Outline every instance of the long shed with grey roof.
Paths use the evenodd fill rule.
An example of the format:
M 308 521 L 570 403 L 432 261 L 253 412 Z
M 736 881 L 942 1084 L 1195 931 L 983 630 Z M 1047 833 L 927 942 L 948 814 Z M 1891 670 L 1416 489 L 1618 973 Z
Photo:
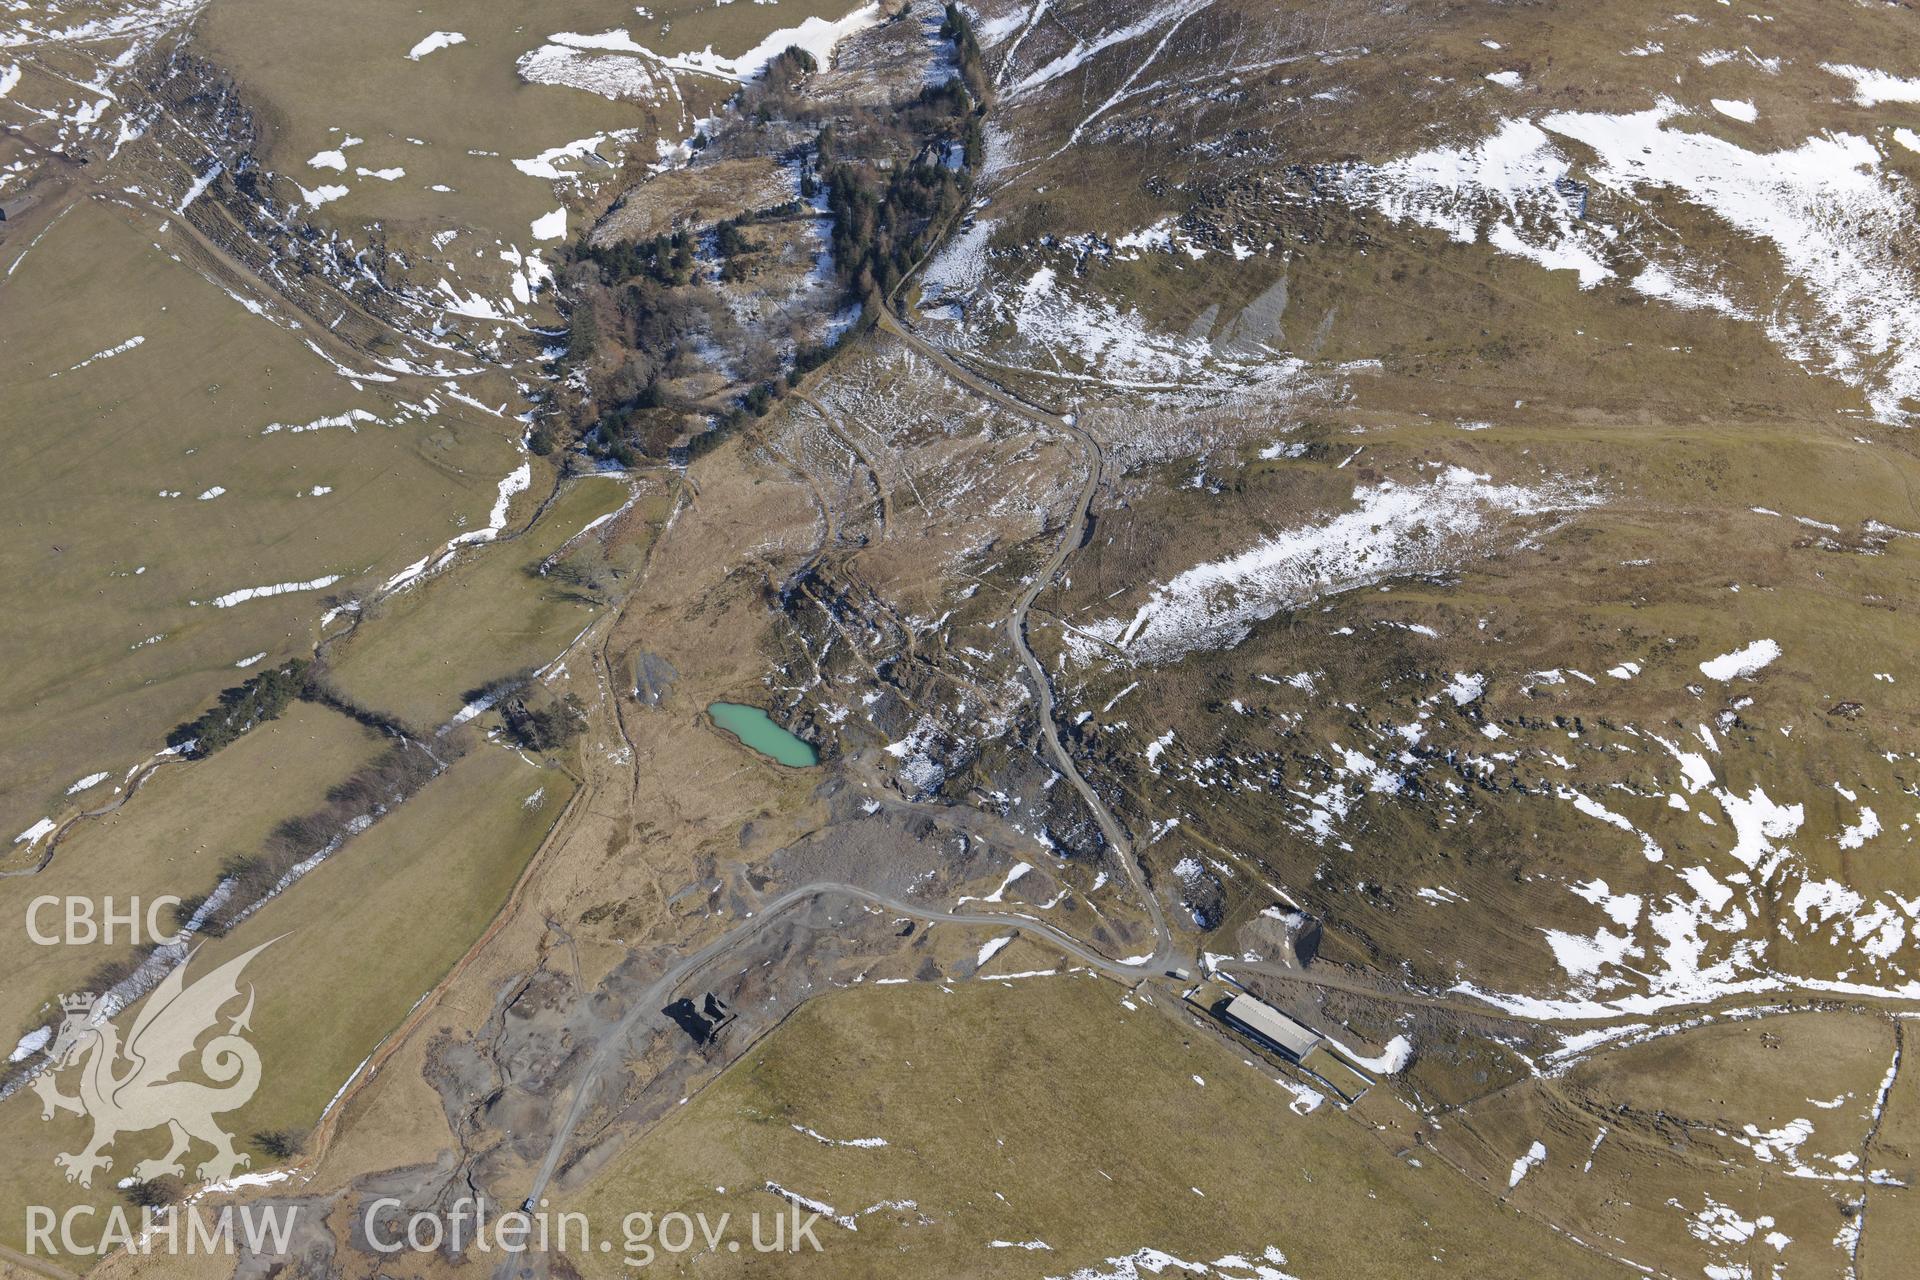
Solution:
M 1297 1062 L 1321 1042 L 1321 1037 L 1315 1032 L 1276 1009 L 1245 993 L 1237 993 L 1231 997 L 1220 1011 L 1222 1017 L 1232 1025 L 1266 1043 Z

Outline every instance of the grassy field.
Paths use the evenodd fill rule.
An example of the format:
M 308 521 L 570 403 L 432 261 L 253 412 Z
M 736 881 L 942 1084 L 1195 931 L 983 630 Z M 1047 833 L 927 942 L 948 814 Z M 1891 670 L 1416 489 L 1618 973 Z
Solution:
M 429 420 L 299 432 L 265 430 L 356 410 L 391 417 L 387 400 L 352 386 L 293 335 L 252 314 L 155 244 L 161 219 L 87 201 L 59 221 L 7 281 L 0 321 L 0 397 L 9 405 L 0 468 L 16 534 L 0 551 L 0 575 L 23 591 L 0 626 L 9 662 L 0 683 L 0 712 L 10 727 L 0 748 L 0 831 L 7 840 L 42 818 L 95 803 L 100 787 L 66 798 L 76 780 L 103 770 L 116 776 L 163 745 L 165 733 L 242 678 L 239 662 L 306 652 L 325 591 L 302 591 L 218 607 L 208 602 L 235 590 L 339 576 L 338 593 L 377 581 L 467 527 L 484 523 L 500 477 L 514 467 L 516 427 L 454 405 Z M 75 367 L 138 337 L 139 344 Z
M 1867 1191 L 1868 1225 L 1861 1238 L 1860 1267 L 1865 1274 L 1899 1269 L 1898 1258 L 1915 1256 L 1920 1250 L 1920 1216 L 1914 1172 L 1920 1169 L 1920 1074 L 1910 1069 L 1900 1072 L 1888 1090 L 1886 1104 L 1874 1143 L 1864 1151 L 1869 1167 L 1889 1167 L 1904 1174 L 1905 1186 L 1874 1186 Z M 1906 1021 L 1901 1046 L 1903 1057 L 1916 1048 L 1912 1021 Z
M 485 747 L 459 762 L 403 807 L 356 839 L 226 937 L 210 940 L 195 954 L 189 979 L 263 942 L 274 941 L 244 973 L 257 994 L 250 1038 L 261 1054 L 263 1086 L 248 1105 L 220 1119 L 239 1138 L 267 1129 L 308 1129 L 363 1059 L 452 965 L 497 912 L 519 873 L 566 803 L 573 786 L 565 774 L 530 766 L 515 753 Z M 84 1123 L 70 1116 L 43 1124 L 35 1096 L 22 1092 L 0 1105 L 0 1143 L 16 1154 L 0 1172 L 0 1243 L 20 1247 L 24 1204 L 113 1203 L 113 1183 L 137 1160 L 165 1150 L 161 1134 L 128 1135 L 115 1144 L 112 1176 L 97 1176 L 91 1193 L 64 1183 L 51 1155 L 84 1141 Z M 417 927 L 430 916 L 436 927 Z
M 112 946 L 37 946 L 28 939 L 23 925 L 29 901 L 40 896 L 101 898 L 110 894 L 123 912 L 130 898 L 203 895 L 215 884 L 225 859 L 255 851 L 276 824 L 320 807 L 328 788 L 380 753 L 382 739 L 349 718 L 308 703 L 296 702 L 278 719 L 259 726 L 210 759 L 163 766 L 122 809 L 82 823 L 63 840 L 52 863 L 38 875 L 0 879 L 0 962 L 9 978 L 0 989 L 0 1036 L 8 1045 L 56 994 L 84 988 L 89 974 L 101 963 L 125 958 L 133 948 L 124 939 Z M 42 932 L 58 932 L 58 908 L 41 914 Z
M 747 1214 L 770 1216 L 787 1208 L 770 1183 L 828 1205 L 859 1228 L 821 1224 L 822 1251 L 779 1260 L 780 1274 L 830 1276 L 1057 1274 L 1153 1248 L 1193 1262 L 1278 1248 L 1300 1276 L 1427 1276 L 1438 1259 L 1451 1272 L 1491 1277 L 1614 1275 L 1615 1270 L 1486 1198 L 1436 1162 L 1399 1159 L 1329 1104 L 1304 1117 L 1287 1109 L 1292 1097 L 1210 1036 L 1192 1033 L 1102 979 L 1076 977 L 848 990 L 814 1000 L 563 1206 L 585 1210 L 603 1233 L 634 1210 L 733 1213 L 744 1239 Z M 743 1251 L 655 1262 L 677 1274 L 758 1274 L 772 1262 Z M 587 1275 L 621 1274 L 618 1253 L 573 1258 Z M 880 1137 L 885 1146 L 833 1145 Z
M 386 600 L 329 656 L 333 680 L 355 703 L 379 709 L 425 731 L 443 723 L 462 707 L 468 692 L 496 678 L 553 660 L 600 612 L 600 603 L 554 576 L 540 577 L 531 572 L 594 520 L 618 510 L 630 495 L 627 485 L 615 478 L 589 477 L 571 485 L 523 537 L 501 543 L 449 571 Z M 632 568 L 644 554 L 647 536 L 621 540 L 612 562 Z M 626 521 L 641 529 L 649 515 L 664 517 L 666 498 L 655 495 Z M 604 526 L 582 542 L 604 534 Z
M 1550 927 L 1591 935 L 1606 919 L 1567 886 L 1596 879 L 1654 905 L 1690 865 L 1724 876 L 1741 871 L 1728 818 L 1706 794 L 1690 801 L 1676 761 L 1650 734 L 1704 753 L 1728 794 L 1802 806 L 1793 879 L 1737 927 L 1768 938 L 1770 963 L 1782 973 L 1870 981 L 1874 971 L 1827 929 L 1805 930 L 1791 905 L 1800 881 L 1839 880 L 1865 895 L 1916 893 L 1909 806 L 1902 798 L 1917 670 L 1887 620 L 1913 605 L 1916 548 L 1905 538 L 1869 554 L 1844 549 L 1871 520 L 1911 528 L 1911 462 L 1902 452 L 1761 424 L 1716 430 L 1616 424 L 1603 428 L 1527 426 L 1473 434 L 1432 426 L 1374 426 L 1364 435 L 1366 479 L 1338 466 L 1361 438 L 1320 460 L 1250 468 L 1221 496 L 1142 484 L 1087 553 L 1056 610 L 1075 622 L 1131 614 L 1150 584 L 1351 505 L 1354 488 L 1387 480 L 1413 485 L 1438 462 L 1504 478 L 1592 475 L 1607 500 L 1518 555 L 1465 558 L 1457 575 L 1395 577 L 1265 621 L 1239 646 L 1156 667 L 1091 667 L 1066 719 L 1139 685 L 1095 734 L 1150 820 L 1183 822 L 1151 855 L 1165 871 L 1189 855 L 1219 859 L 1252 872 L 1227 882 L 1227 895 L 1253 913 L 1271 904 L 1276 881 L 1349 935 L 1343 961 L 1405 955 L 1436 985 L 1496 973 L 1505 990 L 1564 988 L 1569 981 L 1541 933 Z M 1311 757 L 1342 765 L 1334 745 L 1366 750 L 1430 789 L 1355 790 L 1335 845 L 1304 820 L 1320 787 Z M 1704 679 L 1699 664 L 1766 637 L 1782 651 L 1760 681 L 1733 686 Z M 1640 840 L 1559 802 L 1555 787 L 1582 789 L 1651 837 L 1665 857 L 1651 862 Z M 1453 793 L 1425 763 L 1446 751 L 1477 763 L 1473 789 Z M 1464 709 L 1440 692 L 1454 671 L 1484 674 L 1486 694 Z M 1221 789 L 1214 761 L 1258 761 L 1234 769 L 1245 781 L 1278 769 L 1288 785 Z M 1872 806 L 1886 829 L 1856 849 L 1839 836 Z M 1145 767 L 1146 747 L 1169 729 L 1176 736 L 1155 770 Z M 1441 887 L 1467 899 L 1443 906 L 1414 896 Z M 1407 725 L 1419 727 L 1420 758 L 1402 758 Z M 1285 684 L 1296 673 L 1313 674 L 1311 692 Z M 1552 684 L 1534 672 L 1583 671 Z M 1036 643 L 1058 645 L 1059 631 L 1043 628 Z M 1325 874 L 1336 849 L 1342 873 Z
M 1163 330 L 1226 334 L 1252 298 L 1280 289 L 1275 345 L 1322 362 L 1288 394 L 1190 414 L 1137 404 L 1084 415 L 1131 470 L 1067 579 L 1038 604 L 1077 625 L 1132 616 L 1162 583 L 1291 531 L 1311 531 L 1384 484 L 1412 488 L 1455 466 L 1499 484 L 1570 485 L 1592 505 L 1512 532 L 1447 564 L 1302 587 L 1244 640 L 1160 664 L 1092 663 L 1063 716 L 1094 715 L 1084 734 L 1133 794 L 1139 822 L 1182 822 L 1150 855 L 1163 876 L 1188 856 L 1225 863 L 1231 925 L 1273 903 L 1275 882 L 1330 922 L 1330 954 L 1358 964 L 1409 962 L 1435 985 L 1497 974 L 1504 990 L 1577 987 L 1541 935 L 1550 928 L 1591 936 L 1606 918 L 1567 887 L 1598 880 L 1655 908 L 1686 867 L 1738 874 L 1728 816 L 1689 794 L 1659 737 L 1705 753 L 1728 794 L 1803 806 L 1793 879 L 1727 931 L 1768 937 L 1767 967 L 1784 974 L 1890 984 L 1899 978 L 1793 912 L 1795 893 L 1830 880 L 1863 895 L 1916 893 L 1908 771 L 1917 670 L 1894 622 L 1916 605 L 1914 541 L 1916 460 L 1909 438 L 1865 421 L 1860 391 L 1786 359 L 1760 324 L 1654 301 L 1614 282 L 1582 290 L 1573 275 L 1327 201 L 1291 220 L 1250 199 L 1246 210 L 1195 212 L 1244 244 L 1286 234 L 1290 250 L 1241 262 L 1160 252 L 1089 269 L 1089 294 L 1139 308 Z M 1771 279 L 1779 256 L 1672 193 L 1654 193 L 1647 208 L 1594 214 L 1626 227 L 1650 217 L 1724 261 L 1728 278 Z M 1384 161 L 1412 145 L 1370 110 L 1327 108 L 1350 126 L 1335 150 Z M 1754 683 L 1705 680 L 1698 664 L 1766 637 L 1783 655 Z M 1616 59 L 1618 40 L 1575 29 L 1528 78 L 1562 78 L 1568 61 Z M 1594 795 L 1667 852 L 1656 865 L 1636 837 L 1554 803 L 1557 787 Z M 1346 749 L 1362 749 L 1409 783 L 1377 788 L 1338 774 Z M 1312 825 L 1307 795 L 1335 795 L 1353 809 L 1332 835 Z M 1440 692 L 1453 672 L 1483 674 L 1487 694 L 1465 709 Z M 1049 213 L 1117 231 L 1128 224 L 1090 204 Z M 1862 847 L 1841 841 L 1866 805 L 1885 829 Z M 1145 765 L 1147 746 L 1171 729 L 1176 737 L 1156 772 Z M 1058 626 L 1037 627 L 1042 651 L 1063 645 Z M 1421 889 L 1462 895 L 1446 906 L 1415 898 Z M 1471 93 L 1472 112 L 1515 108 Z M 1523 50 L 1540 33 L 1493 33 Z M 1128 704 L 1102 717 L 1107 700 L 1133 685 Z M 1433 535 L 1420 527 L 1393 554 Z
M 793 1201 L 828 1206 L 821 1255 L 682 1258 L 663 1270 L 847 1277 L 1179 1274 L 1231 1253 L 1303 1279 L 1620 1275 L 1576 1238 L 1674 1275 L 1849 1274 L 1848 1226 L 1867 1203 L 1861 1274 L 1896 1274 L 1912 1248 L 1920 1108 L 1908 1034 L 1868 1006 L 1793 1012 L 1793 986 L 1904 983 L 1914 964 L 1916 662 L 1901 626 L 1918 606 L 1914 444 L 1864 413 L 1861 381 L 1886 372 L 1869 325 L 1828 365 L 1779 253 L 1675 186 L 1615 190 L 1574 143 L 1580 224 L 1544 251 L 1550 181 L 1510 169 L 1526 200 L 1420 217 L 1340 194 L 1410 151 L 1482 140 L 1504 120 L 1679 104 L 1674 129 L 1768 153 L 1848 130 L 1881 157 L 1837 184 L 1920 173 L 1894 134 L 1914 104 L 1855 105 L 1821 58 L 1917 73 L 1885 13 L 1841 25 L 1804 0 L 1765 15 L 1547 3 L 1511 8 L 990 0 L 977 8 L 991 63 L 1019 40 L 989 119 L 981 288 L 935 330 L 1098 437 L 1107 465 L 1083 543 L 1028 621 L 1072 750 L 1128 828 L 1188 952 L 1244 955 L 1285 931 L 1265 910 L 1292 897 L 1324 928 L 1319 985 L 1275 977 L 1276 1002 L 1371 1048 L 1404 1033 L 1416 1056 L 1351 1111 L 1311 1110 L 1229 1042 L 1089 975 L 856 987 L 813 1000 L 555 1205 L 587 1210 L 604 1240 L 633 1211 L 777 1216 Z M 665 709 L 595 720 L 581 756 L 596 787 L 547 884 L 442 1010 L 459 1035 L 566 930 L 578 998 L 645 946 L 712 936 L 820 822 L 859 822 L 845 767 L 790 778 L 698 725 L 708 696 L 777 703 L 784 722 L 876 745 L 945 734 L 963 744 L 942 795 L 1034 816 L 1009 764 L 1033 765 L 1032 695 L 1003 638 L 1006 603 L 1069 504 L 1082 461 L 1020 416 L 985 413 L 920 360 L 878 341 L 822 370 L 807 390 L 832 423 L 776 415 L 696 463 L 689 502 L 633 607 L 604 629 L 622 667 L 643 651 L 681 673 Z M 10 665 L 0 838 L 111 786 L 65 790 L 101 768 L 113 779 L 253 658 L 305 650 L 324 591 L 215 609 L 189 600 L 327 573 L 359 592 L 474 522 L 515 453 L 510 416 L 262 435 L 265 424 L 388 407 L 168 258 L 160 218 L 95 201 L 76 208 L 0 296 L 1 389 L 26 424 L 5 443 L 19 534 L 0 560 L 27 607 L 1 634 Z M 200 41 L 260 120 L 264 163 L 302 183 L 345 186 L 313 219 L 392 256 L 413 285 L 500 289 L 535 220 L 565 203 L 568 235 L 732 86 L 666 74 L 628 101 L 522 81 L 514 61 L 558 33 L 622 30 L 652 49 L 725 52 L 851 2 L 318 6 L 223 0 L 199 20 Z M 274 937 L 249 974 L 268 1084 L 229 1128 L 304 1127 L 492 915 L 570 787 L 514 753 L 484 746 L 197 960 L 197 970 Z M 486 681 L 550 661 L 622 592 L 528 572 L 627 496 L 621 482 L 572 483 L 538 522 L 368 610 L 326 658 L 344 695 L 430 732 Z M 124 816 L 77 832 L 46 877 L 0 883 L 0 913 L 44 887 L 186 892 L 373 748 L 339 721 L 300 707 L 207 765 L 167 770 Z M 1288 536 L 1305 545 L 1289 595 L 1243 637 L 1168 659 L 1071 652 L 1064 628 L 1129 618 L 1179 574 Z M 1551 1019 L 1475 1013 L 1463 982 L 1539 1000 L 1697 1002 L 1743 983 L 1779 1003 L 1560 1061 Z M 1470 522 L 1460 499 L 1354 556 L 1315 540 L 1359 503 L 1424 492 L 1452 475 L 1559 495 L 1488 516 L 1452 557 L 1416 555 Z M 364 1110 L 360 1173 L 433 1160 L 461 1098 L 423 1081 L 424 1033 L 385 1076 L 407 1100 Z M 81 1121 L 42 1124 L 31 1096 L 0 1105 L 2 1241 L 21 1201 L 67 1202 L 49 1157 L 79 1144 Z M 585 568 L 637 569 L 667 511 L 660 491 L 583 541 Z M 0 1029 L 73 981 L 80 959 L 27 953 L 0 1005 Z M 541 1142 L 510 1108 L 474 1110 L 480 1140 L 513 1140 L 476 1178 L 498 1193 Z M 715 164 L 652 194 L 715 212 L 768 183 Z M 540 348 L 518 318 L 434 328 L 450 352 Z M 584 182 L 531 175 L 513 162 L 573 142 L 612 159 Z M 940 927 L 914 957 L 961 973 L 994 931 Z M 1721 680 L 1701 664 L 1763 639 L 1780 649 L 1764 670 Z M 1734 300 L 1649 298 L 1662 263 Z M 1002 974 L 1060 964 L 1026 940 L 993 958 Z M 1756 202 L 1819 200 L 1791 163 Z M 1599 283 L 1564 269 L 1576 238 L 1606 260 Z M 570 1260 L 594 1278 L 631 1270 L 597 1250 Z M 436 29 L 465 39 L 414 61 L 406 50 Z M 508 529 L 551 489 L 542 462 Z M 156 1143 L 129 1136 L 116 1175 Z
M 633 6 L 600 0 L 563 0 L 531 12 L 517 6 L 434 3 L 402 9 L 369 0 L 292 7 L 255 0 L 235 0 L 208 11 L 201 26 L 206 49 L 235 75 L 270 127 L 265 162 L 309 187 L 336 182 L 350 193 L 324 207 L 323 218 L 350 226 L 378 219 L 395 235 L 421 241 L 447 227 L 469 233 L 451 252 L 463 258 L 491 257 L 495 241 L 530 248 L 529 224 L 557 206 L 551 181 L 524 173 L 511 164 L 575 142 L 624 130 L 638 132 L 628 145 L 642 165 L 656 160 L 655 137 L 679 142 L 732 88 L 708 76 L 675 76 L 655 66 L 651 86 L 620 101 L 572 86 L 524 82 L 515 62 L 557 32 L 593 33 L 624 27 L 640 44 L 668 53 L 684 20 L 696 17 L 702 46 L 712 40 L 722 53 L 741 53 L 773 27 L 797 23 L 813 5 L 712 7 L 701 0 L 669 0 L 646 7 L 655 20 L 638 19 Z M 434 31 L 459 32 L 466 40 L 410 60 L 409 50 Z M 340 147 L 348 137 L 361 140 L 345 149 L 346 170 L 315 169 L 309 158 Z M 359 170 L 404 173 L 391 178 L 362 176 Z M 621 148 L 609 142 L 602 154 L 615 159 Z
M 1466 1160 L 1493 1190 L 1589 1239 L 1626 1241 L 1625 1256 L 1686 1275 L 1708 1266 L 1782 1267 L 1785 1273 L 1843 1275 L 1845 1259 L 1833 1239 L 1845 1221 L 1841 1206 L 1870 1194 L 1869 1232 L 1884 1226 L 1889 1255 L 1911 1213 L 1911 1192 L 1902 1186 L 1868 1187 L 1863 1176 L 1876 1168 L 1904 1179 L 1912 1157 L 1900 1143 L 1866 1144 L 1881 1086 L 1895 1052 L 1892 1028 L 1878 1016 L 1834 1012 L 1788 1015 L 1750 1022 L 1724 1022 L 1595 1055 L 1555 1079 L 1538 1081 L 1469 1107 L 1443 1129 L 1437 1145 Z M 1512 1164 L 1536 1140 L 1548 1152 L 1509 1192 Z

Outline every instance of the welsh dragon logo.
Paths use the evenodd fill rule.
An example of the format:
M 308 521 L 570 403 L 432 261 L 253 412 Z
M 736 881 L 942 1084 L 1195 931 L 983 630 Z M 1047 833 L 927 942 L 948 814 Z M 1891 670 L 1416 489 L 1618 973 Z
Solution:
M 250 1163 L 249 1155 L 235 1151 L 231 1137 L 213 1117 L 242 1106 L 254 1096 L 260 1081 L 260 1060 L 255 1047 L 240 1034 L 248 1029 L 254 1002 L 253 988 L 247 986 L 245 1007 L 198 1051 L 199 1070 L 213 1085 L 176 1077 L 185 1069 L 203 1033 L 216 1028 L 222 1009 L 240 996 L 239 973 L 270 941 L 244 953 L 188 986 L 184 980 L 194 952 L 168 974 L 142 1004 L 122 1046 L 113 1022 L 97 1016 L 98 998 L 91 993 L 61 997 L 65 1018 L 51 1045 L 51 1066 L 32 1083 L 43 1104 L 43 1121 L 64 1110 L 93 1119 L 92 1138 L 81 1151 L 54 1156 L 69 1181 L 90 1188 L 95 1171 L 111 1169 L 112 1157 L 102 1153 L 118 1136 L 166 1127 L 172 1143 L 165 1156 L 136 1163 L 131 1174 L 141 1181 L 184 1173 L 183 1158 L 195 1141 L 212 1145 L 215 1154 L 195 1168 L 200 1179 L 225 1180 Z M 78 1096 L 62 1094 L 56 1081 L 61 1072 L 79 1066 Z

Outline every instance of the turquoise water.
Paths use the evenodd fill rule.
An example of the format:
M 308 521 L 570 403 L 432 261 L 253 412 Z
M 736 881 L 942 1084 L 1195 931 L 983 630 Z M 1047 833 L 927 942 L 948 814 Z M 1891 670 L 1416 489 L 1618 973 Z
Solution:
M 810 767 L 818 764 L 818 755 L 814 747 L 777 725 L 763 709 L 754 706 L 716 701 L 708 706 L 708 713 L 717 725 L 754 750 L 783 765 L 797 768 Z

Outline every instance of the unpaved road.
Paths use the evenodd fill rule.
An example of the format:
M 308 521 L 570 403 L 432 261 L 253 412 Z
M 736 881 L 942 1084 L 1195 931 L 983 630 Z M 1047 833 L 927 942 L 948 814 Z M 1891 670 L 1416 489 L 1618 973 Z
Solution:
M 1112 960 L 1045 921 L 1012 912 L 948 912 L 910 904 L 896 897 L 839 881 L 817 881 L 789 890 L 766 904 L 757 914 L 671 966 L 636 996 L 631 1012 L 603 1035 L 583 1070 L 568 1109 L 527 1198 L 536 1203 L 545 1190 L 587 1106 L 594 1086 L 603 1073 L 619 1061 L 634 1033 L 643 1026 L 665 1020 L 662 1008 L 673 991 L 707 964 L 725 955 L 797 904 L 825 897 L 840 897 L 869 903 L 900 915 L 927 922 L 1010 928 L 1037 938 L 1097 970 L 1126 981 L 1136 981 L 1155 972 L 1169 943 L 1142 960 Z
M 947 911 L 909 903 L 891 895 L 839 881 L 813 881 L 786 891 L 762 906 L 759 912 L 668 967 L 635 998 L 630 1012 L 601 1037 L 584 1067 L 528 1196 L 535 1203 L 545 1193 L 603 1075 L 625 1059 L 637 1031 L 664 1022 L 663 1007 L 682 984 L 709 964 L 728 954 L 795 905 L 828 897 L 864 903 L 920 921 L 1010 929 L 1056 949 L 1099 972 L 1129 983 L 1151 976 L 1182 960 L 1158 899 L 1151 892 L 1125 830 L 1080 771 L 1058 737 L 1051 684 L 1026 639 L 1027 612 L 1074 551 L 1102 476 L 1104 460 L 1099 444 L 1070 417 L 1033 406 L 963 366 L 914 333 L 887 310 L 879 324 L 970 391 L 1045 428 L 1071 435 L 1085 449 L 1086 471 L 1070 515 L 1050 556 L 1013 604 L 1007 618 L 1008 634 L 1036 691 L 1041 732 L 1052 761 L 1086 802 L 1149 914 L 1156 939 L 1155 950 L 1139 958 L 1111 959 L 1048 922 L 1013 911 Z M 1260 963 L 1233 962 L 1224 967 L 1309 985 L 1495 1019 L 1524 1021 L 1475 999 L 1398 990 L 1339 973 L 1298 971 Z
M 1079 442 L 1086 455 L 1086 471 L 1071 514 L 1051 555 L 1015 602 L 1006 622 L 1008 635 L 1037 693 L 1039 728 L 1056 768 L 1067 778 L 1093 814 L 1148 913 L 1157 942 L 1152 963 L 1165 965 L 1174 954 L 1174 944 L 1161 904 L 1150 888 L 1126 833 L 1098 793 L 1092 788 L 1060 741 L 1054 715 L 1054 698 L 1048 676 L 1027 642 L 1026 629 L 1029 610 L 1077 546 L 1104 470 L 1104 456 L 1098 441 L 1078 426 L 1074 417 L 1043 410 L 963 367 L 943 350 L 919 337 L 888 308 L 882 311 L 879 326 L 902 341 L 960 385 L 1003 408 L 1051 430 L 1066 433 Z
M 604 1071 L 616 1063 L 638 1028 L 658 1019 L 670 993 L 700 968 L 733 949 L 793 905 L 827 895 L 868 902 L 922 921 L 1011 928 L 1035 936 L 1103 973 L 1131 981 L 1166 968 L 1175 960 L 1175 943 L 1159 901 L 1149 888 L 1127 833 L 1066 751 L 1056 730 L 1052 686 L 1026 638 L 1027 612 L 1076 547 L 1103 474 L 1104 458 L 1100 445 L 1069 416 L 1043 410 L 963 368 L 943 351 L 919 338 L 886 308 L 879 324 L 968 390 L 1047 429 L 1071 435 L 1085 450 L 1086 470 L 1072 510 L 1049 557 L 1016 600 L 1007 617 L 1007 633 L 1026 670 L 1037 697 L 1039 727 L 1053 763 L 1085 801 L 1148 914 L 1155 937 L 1155 949 L 1140 959 L 1112 960 L 1048 923 L 1012 912 L 946 912 L 912 905 L 876 891 L 837 882 L 815 882 L 792 889 L 770 902 L 756 915 L 674 964 L 636 997 L 632 1011 L 601 1038 L 584 1070 L 527 1199 L 537 1203 L 549 1183 Z M 880 489 L 879 472 L 868 462 Z

